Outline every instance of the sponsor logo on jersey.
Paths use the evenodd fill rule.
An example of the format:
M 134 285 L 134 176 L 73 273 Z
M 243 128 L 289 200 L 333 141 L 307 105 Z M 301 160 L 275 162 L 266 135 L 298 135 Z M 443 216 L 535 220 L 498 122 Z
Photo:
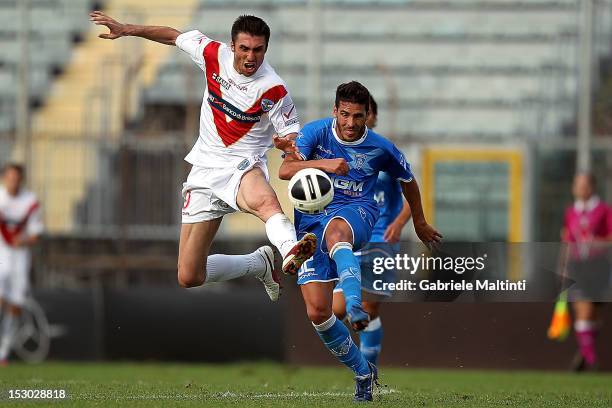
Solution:
M 295 105 L 291 103 L 282 107 L 281 110 L 285 126 L 289 126 L 299 122 L 299 118 L 297 116 L 295 108 Z
M 237 89 L 241 91 L 246 92 L 248 88 L 247 87 L 247 86 L 237 84 L 234 80 L 231 79 L 227 80 L 215 72 L 213 72 L 211 76 L 213 80 L 223 87 L 224 89 L 228 90 L 233 86 Z
M 233 86 L 239 90 L 245 92 L 248 90 L 248 87 L 243 85 L 238 84 L 230 78 L 228 82 Z
M 254 123 L 260 121 L 261 117 L 260 115 L 246 113 L 237 108 L 209 90 L 209 94 L 208 99 L 210 106 L 215 109 L 224 113 L 233 119 L 239 122 Z
M 269 99 L 263 98 L 261 102 L 261 110 L 262 108 L 263 112 L 267 112 L 271 110 L 274 105 L 274 103 L 273 101 Z
M 284 120 L 285 127 L 286 126 L 290 126 L 294 124 L 299 122 L 299 118 L 296 117 L 288 120 Z
M 364 185 L 365 181 L 358 182 L 351 180 L 347 180 L 336 178 L 332 178 L 333 182 L 334 188 L 341 190 L 343 194 L 351 196 L 358 197 L 362 195 Z
M 237 167 L 238 170 L 245 170 L 250 164 L 250 163 L 249 159 L 245 159 L 239 163 Z
M 231 84 L 226 80 L 216 73 L 214 72 L 213 71 L 212 76 L 213 80 L 218 83 L 224 88 L 227 90 L 229 90 L 231 86 Z
M 295 110 L 295 105 L 293 104 L 289 104 L 284 106 L 281 108 L 282 115 L 284 116 L 285 120 L 289 119 L 291 117 Z

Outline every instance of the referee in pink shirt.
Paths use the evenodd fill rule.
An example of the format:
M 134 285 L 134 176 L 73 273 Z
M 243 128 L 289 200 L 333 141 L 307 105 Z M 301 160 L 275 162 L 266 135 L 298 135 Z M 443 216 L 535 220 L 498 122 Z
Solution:
M 600 324 L 598 320 L 598 300 L 602 299 L 609 285 L 610 267 L 608 256 L 609 241 L 612 240 L 612 211 L 595 193 L 595 178 L 589 173 L 579 173 L 574 178 L 572 192 L 575 202 L 565 210 L 563 229 L 561 233 L 563 242 L 568 243 L 569 256 L 567 269 L 569 276 L 575 283 L 570 289 L 570 299 L 573 303 L 575 335 L 579 348 L 572 363 L 572 369 L 576 371 L 591 370 L 597 368 L 597 362 L 595 342 Z

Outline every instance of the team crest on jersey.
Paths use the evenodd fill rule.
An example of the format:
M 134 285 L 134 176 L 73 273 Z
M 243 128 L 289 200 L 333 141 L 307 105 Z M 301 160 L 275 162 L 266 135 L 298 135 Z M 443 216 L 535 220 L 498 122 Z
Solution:
M 367 162 L 367 156 L 366 154 L 358 153 L 356 154 L 355 155 L 354 168 L 357 170 L 361 170 L 366 162 Z
M 274 103 L 272 100 L 264 98 L 261 102 L 261 107 L 263 111 L 263 112 L 267 112 L 271 110 L 274 105 Z
M 347 148 L 347 152 L 348 152 L 352 159 L 349 164 L 349 168 L 363 171 L 366 175 L 370 175 L 379 172 L 373 168 L 371 163 L 378 157 L 384 154 L 384 150 L 377 148 L 367 153 L 361 153 L 356 150 L 357 149 Z

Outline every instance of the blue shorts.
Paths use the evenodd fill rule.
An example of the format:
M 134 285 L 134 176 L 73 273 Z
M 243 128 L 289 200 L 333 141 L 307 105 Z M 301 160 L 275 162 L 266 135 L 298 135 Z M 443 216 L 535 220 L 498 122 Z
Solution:
M 326 282 L 339 280 L 335 263 L 329 256 L 324 239 L 324 235 L 329 222 L 335 218 L 342 218 L 349 224 L 353 233 L 353 249 L 357 251 L 368 243 L 374 225 L 378 216 L 377 210 L 362 206 L 347 206 L 317 215 L 311 215 L 295 212 L 295 222 L 298 238 L 309 232 L 314 233 L 318 238 L 316 251 L 312 258 L 306 261 L 298 272 L 297 284 L 301 285 L 311 282 Z

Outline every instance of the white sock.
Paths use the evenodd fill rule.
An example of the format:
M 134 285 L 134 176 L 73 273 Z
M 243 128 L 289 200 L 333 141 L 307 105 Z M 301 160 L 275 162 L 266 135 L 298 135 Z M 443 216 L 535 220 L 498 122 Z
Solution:
M 576 332 L 580 332 L 585 331 L 594 330 L 598 329 L 598 325 L 596 321 L 586 320 L 576 320 L 574 324 L 574 328 Z
M 315 324 L 314 322 L 311 322 L 317 331 L 320 332 L 326 331 L 334 325 L 337 319 L 335 315 L 333 313 L 330 318 L 323 322 L 319 324 Z
M 0 340 L 0 360 L 5 360 L 8 356 L 12 345 L 13 339 L 15 333 L 17 320 L 11 313 L 7 313 L 2 321 L 2 334 Z
M 253 276 L 258 277 L 265 273 L 266 267 L 265 261 L 258 253 L 254 252 L 246 255 L 228 255 L 216 254 L 208 256 L 207 260 L 205 284 L 209 283 L 226 281 L 246 276 Z
M 286 256 L 296 243 L 297 239 L 296 231 L 294 226 L 286 215 L 282 213 L 277 213 L 268 219 L 265 224 L 266 232 L 268 238 L 273 245 L 277 247 L 283 258 L 287 257 Z

